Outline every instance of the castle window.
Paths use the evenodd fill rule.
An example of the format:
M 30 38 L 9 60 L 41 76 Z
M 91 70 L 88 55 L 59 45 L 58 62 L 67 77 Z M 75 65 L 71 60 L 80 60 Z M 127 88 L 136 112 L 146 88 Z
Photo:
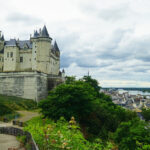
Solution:
M 7 57 L 9 57 L 9 52 L 7 52 Z
M 10 57 L 13 57 L 13 52 L 11 52 L 10 55 Z
M 23 62 L 23 57 L 20 57 L 20 62 Z

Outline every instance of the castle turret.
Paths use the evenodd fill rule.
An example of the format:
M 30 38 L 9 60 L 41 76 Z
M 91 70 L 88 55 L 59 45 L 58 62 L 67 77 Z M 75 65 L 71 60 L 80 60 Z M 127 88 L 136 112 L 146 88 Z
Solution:
M 59 58 L 60 54 L 60 51 L 58 47 L 57 42 L 55 40 L 54 47 L 54 48 L 56 52 L 56 56 L 58 56 Z
M 42 30 L 39 31 L 39 34 L 36 30 L 34 33 L 34 35 L 31 39 L 32 43 L 32 70 L 33 70 L 46 73 L 50 74 L 51 71 L 49 65 L 50 67 L 50 50 L 52 49 L 52 45 L 51 44 L 52 39 L 49 35 L 46 27 L 45 25 Z
M 62 73 L 62 77 L 65 78 L 65 70 L 63 68 Z
M 3 51 L 4 47 L 4 34 L 3 36 L 1 30 L 0 33 L 0 51 Z

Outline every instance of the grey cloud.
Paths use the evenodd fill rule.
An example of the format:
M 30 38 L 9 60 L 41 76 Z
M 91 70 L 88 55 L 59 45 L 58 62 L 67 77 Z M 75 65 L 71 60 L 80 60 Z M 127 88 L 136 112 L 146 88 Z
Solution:
M 34 24 L 38 24 L 44 21 L 42 21 L 42 20 L 33 16 L 20 13 L 14 12 L 16 13 L 12 13 L 10 14 L 6 17 L 6 21 L 14 23 L 22 23 L 28 25 L 26 24 L 30 25 Z
M 105 20 L 109 20 L 114 21 L 122 19 L 129 13 L 129 8 L 127 4 L 124 4 L 124 5 L 113 7 L 115 8 L 105 9 L 101 10 L 98 14 L 99 17 Z
M 130 13 L 129 4 L 127 3 L 123 3 L 119 5 L 118 5 L 108 8 L 103 9 L 99 9 L 96 5 L 92 4 L 85 4 L 80 6 L 81 11 L 84 13 L 86 13 L 90 15 L 93 15 L 106 21 L 115 21 L 120 20 L 122 19 Z

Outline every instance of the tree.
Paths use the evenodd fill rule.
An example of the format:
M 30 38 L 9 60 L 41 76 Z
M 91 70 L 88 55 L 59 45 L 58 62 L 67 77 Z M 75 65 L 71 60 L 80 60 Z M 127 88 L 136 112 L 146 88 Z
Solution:
M 141 113 L 145 120 L 148 121 L 150 120 L 150 108 L 147 109 L 143 108 Z
M 53 90 L 50 93 L 46 100 L 44 100 L 39 103 L 39 107 L 42 109 L 42 113 L 47 117 L 49 117 L 56 120 L 63 116 L 68 120 L 73 116 L 78 120 L 82 121 L 81 120 L 85 117 L 86 118 L 92 110 L 94 101 L 96 98 L 96 93 L 93 87 L 92 87 L 88 84 L 82 81 L 76 81 L 66 84 L 62 84 L 58 86 Z
M 93 87 L 98 94 L 99 94 L 101 87 L 100 87 L 98 82 L 95 78 L 94 80 L 91 76 L 84 76 L 82 80 L 84 81 Z
M 150 143 L 150 129 L 148 125 L 143 121 L 141 121 L 137 118 L 127 122 L 122 122 L 116 131 L 114 135 L 114 139 L 117 144 L 119 145 L 119 149 L 124 150 L 131 150 L 142 149 L 142 147 L 148 147 Z
M 76 81 L 76 80 L 75 76 L 66 76 L 65 78 L 65 82 L 66 84 L 70 84 Z

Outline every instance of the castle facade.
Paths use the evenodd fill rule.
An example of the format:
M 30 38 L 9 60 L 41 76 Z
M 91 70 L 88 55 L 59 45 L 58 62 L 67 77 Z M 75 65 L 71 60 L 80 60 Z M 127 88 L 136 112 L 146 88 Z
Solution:
M 4 36 L 0 31 L 0 94 L 20 97 L 24 98 L 31 99 L 38 101 L 44 98 L 48 95 L 48 91 L 57 85 L 64 81 L 64 69 L 61 73 L 60 68 L 60 51 L 56 42 L 56 41 L 52 45 L 52 39 L 49 34 L 45 25 L 43 29 L 38 31 L 36 30 L 29 40 L 23 40 L 10 39 L 9 41 L 5 41 Z
M 38 31 L 34 31 L 34 33 L 32 37 L 31 36 L 29 40 L 20 41 L 22 40 L 11 39 L 8 41 L 4 41 L 4 37 L 0 32 L 0 72 L 15 72 L 34 71 L 42 72 L 44 73 L 53 75 L 57 75 L 59 74 L 60 64 L 60 52 L 58 46 L 56 42 L 52 45 L 52 39 L 49 35 L 46 26 L 44 26 L 42 30 L 40 29 L 38 33 Z

